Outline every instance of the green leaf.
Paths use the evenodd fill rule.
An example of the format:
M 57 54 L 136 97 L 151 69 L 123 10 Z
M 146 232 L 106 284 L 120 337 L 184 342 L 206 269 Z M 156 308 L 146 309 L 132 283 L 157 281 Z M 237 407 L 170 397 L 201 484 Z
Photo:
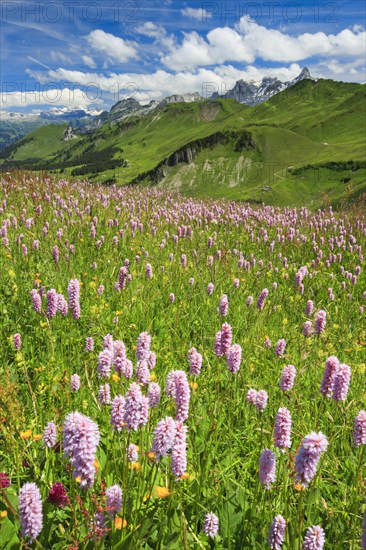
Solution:
M 19 548 L 19 538 L 17 533 L 18 529 L 10 520 L 7 516 L 6 518 L 0 520 L 0 550 L 15 550 Z

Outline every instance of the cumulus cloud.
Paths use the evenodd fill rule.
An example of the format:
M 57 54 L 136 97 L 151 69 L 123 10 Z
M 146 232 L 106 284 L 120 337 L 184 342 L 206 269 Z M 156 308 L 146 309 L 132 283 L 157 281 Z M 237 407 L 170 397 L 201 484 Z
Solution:
M 199 66 L 212 65 L 212 59 L 207 42 L 196 31 L 191 33 L 185 33 L 185 37 L 182 45 L 173 45 L 169 54 L 162 57 L 162 63 L 166 65 L 169 68 L 175 70 L 190 69 Z M 219 63 L 218 59 L 215 63 Z
M 92 90 L 96 87 L 101 90 L 103 99 L 115 102 L 124 97 L 133 95 L 137 99 L 144 102 L 153 99 L 159 99 L 175 93 L 187 93 L 196 91 L 205 97 L 209 97 L 215 91 L 222 94 L 232 88 L 237 80 L 242 79 L 249 81 L 259 81 L 265 76 L 276 76 L 284 81 L 292 80 L 300 73 L 301 67 L 294 63 L 288 67 L 268 68 L 257 68 L 253 66 L 247 66 L 243 71 L 230 65 L 220 65 L 212 69 L 200 68 L 194 71 L 181 71 L 174 73 L 163 70 L 157 70 L 152 73 L 110 73 L 106 75 L 100 73 L 76 71 L 62 68 L 39 74 L 32 72 L 31 76 L 43 82 L 47 79 L 56 82 L 68 82 L 77 86 L 87 86 Z
M 266 27 L 259 25 L 248 17 L 242 17 L 237 27 L 238 31 L 241 35 L 246 44 L 250 47 L 255 57 L 259 57 L 265 60 L 290 62 L 293 61 L 299 61 L 314 56 L 338 56 L 342 57 L 360 55 L 364 52 L 364 46 L 366 37 L 366 33 L 358 29 L 353 31 L 349 29 L 345 29 L 341 31 L 336 35 L 332 34 L 327 35 L 323 32 L 311 33 L 305 33 L 300 35 L 294 36 L 289 35 L 275 29 L 267 29 Z
M 212 17 L 212 13 L 211 13 L 206 10 L 202 8 L 195 8 L 187 7 L 182 10 L 181 9 L 181 14 L 186 17 L 195 19 L 201 21 L 208 21 L 206 20 Z
M 89 90 L 82 97 L 88 104 L 97 102 L 110 105 L 126 97 L 132 97 L 144 103 L 153 99 L 158 100 L 175 93 L 182 94 L 198 91 L 203 97 L 209 98 L 213 92 L 224 94 L 233 87 L 238 80 L 242 79 L 246 81 L 260 82 L 266 76 L 279 78 L 283 82 L 293 80 L 303 69 L 297 62 L 289 65 L 266 68 L 247 65 L 243 70 L 228 64 L 222 64 L 212 68 L 201 68 L 191 71 L 184 71 L 170 72 L 166 70 L 156 70 L 151 73 L 119 73 L 111 72 L 107 74 L 92 72 L 75 71 L 62 68 L 45 72 L 27 71 L 28 75 L 43 84 L 50 81 L 54 82 L 56 87 L 58 81 L 62 87 L 66 81 L 71 89 L 74 84 L 76 97 L 81 93 L 79 87 Z M 365 61 L 361 58 L 348 63 L 341 63 L 335 59 L 308 65 L 312 75 L 319 78 L 333 78 L 337 80 L 344 80 L 359 81 L 364 80 Z M 38 103 L 34 99 L 34 93 L 28 92 L 27 105 Z M 25 105 L 19 102 L 18 93 L 8 106 Z M 69 105 L 59 100 L 59 104 Z M 65 90 L 62 95 L 67 98 Z
M 35 91 L 29 91 L 25 92 L 21 91 L 7 92 L 0 93 L 1 108 L 17 108 L 33 106 L 59 106 L 68 107 L 73 109 L 86 108 L 90 105 L 100 103 L 100 99 L 94 97 L 90 97 L 87 93 L 80 89 L 66 88 L 56 88 L 42 87 Z
M 348 62 L 341 63 L 338 59 L 328 59 L 325 61 L 321 61 L 314 65 L 310 66 L 311 72 L 314 76 L 333 79 L 343 81 L 364 82 L 366 71 L 365 60 L 362 56 L 361 58 Z
M 174 44 L 170 51 L 161 58 L 164 65 L 173 70 L 186 70 L 201 66 L 215 65 L 227 62 L 239 62 L 252 63 L 257 59 L 274 62 L 294 62 L 304 60 L 314 56 L 327 57 L 337 57 L 341 58 L 364 55 L 364 46 L 366 38 L 366 33 L 361 28 L 345 29 L 336 34 L 327 34 L 323 32 L 301 34 L 293 36 L 276 29 L 269 29 L 257 23 L 249 17 L 243 16 L 234 29 L 227 27 L 219 27 L 212 30 L 204 38 L 195 32 L 185 33 L 182 44 Z
M 114 62 L 124 63 L 132 59 L 138 58 L 138 53 L 136 48 L 136 44 L 128 42 L 121 38 L 97 28 L 86 37 L 87 42 L 95 51 L 105 55 L 110 60 Z

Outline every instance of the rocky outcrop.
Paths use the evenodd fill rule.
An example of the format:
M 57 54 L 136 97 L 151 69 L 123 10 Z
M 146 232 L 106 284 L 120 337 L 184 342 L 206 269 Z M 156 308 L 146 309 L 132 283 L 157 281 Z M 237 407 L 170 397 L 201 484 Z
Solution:
M 176 103 L 189 103 L 197 101 L 202 101 L 203 99 L 201 95 L 197 92 L 193 92 L 195 93 L 190 93 L 183 95 L 178 94 L 174 94 L 163 99 L 159 104 L 160 107 L 164 107 L 164 106 Z
M 223 131 L 214 133 L 209 136 L 191 142 L 177 150 L 158 164 L 155 168 L 141 174 L 131 181 L 130 184 L 134 184 L 142 181 L 148 178 L 154 185 L 160 182 L 166 175 L 166 171 L 167 167 L 171 167 L 181 163 L 191 164 L 198 153 L 207 148 L 212 148 L 218 145 L 227 144 L 232 141 L 234 151 L 242 151 L 245 149 L 256 149 L 256 144 L 252 134 L 246 131 L 237 132 L 233 131 Z
M 237 81 L 234 87 L 225 94 L 220 96 L 217 92 L 212 95 L 211 99 L 216 100 L 222 98 L 231 98 L 242 104 L 253 106 L 268 100 L 273 96 L 303 80 L 308 79 L 314 80 L 306 66 L 297 77 L 291 81 L 283 82 L 275 77 L 264 77 L 260 83 L 248 82 L 241 80 Z
M 62 139 L 62 141 L 69 141 L 69 140 L 77 138 L 77 136 L 74 132 L 73 128 L 70 126 L 68 126 L 63 134 Z

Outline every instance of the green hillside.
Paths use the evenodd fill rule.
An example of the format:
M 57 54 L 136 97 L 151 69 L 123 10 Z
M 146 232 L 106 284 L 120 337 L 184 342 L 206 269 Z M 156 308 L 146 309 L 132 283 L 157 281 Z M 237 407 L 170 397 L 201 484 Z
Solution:
M 8 146 L 1 152 L 0 157 L 3 163 L 21 162 L 24 163 L 34 163 L 52 158 L 56 151 L 67 148 L 68 143 L 61 140 L 68 125 L 51 124 L 37 129 L 28 134 L 20 140 Z
M 27 120 L 17 119 L 5 119 L 0 111 L 0 150 L 4 149 L 8 145 L 17 141 L 27 134 L 38 128 L 47 124 L 47 121 L 35 116 L 34 119 Z
M 26 167 L 61 173 L 69 177 L 87 177 L 92 180 L 116 183 L 120 185 L 137 182 L 179 189 L 184 193 L 265 202 L 277 205 L 307 205 L 316 207 L 328 201 L 336 204 L 346 197 L 354 201 L 366 188 L 365 135 L 365 85 L 321 80 L 317 81 L 305 80 L 255 107 L 244 106 L 230 99 L 192 103 L 171 104 L 144 117 L 132 117 L 120 123 L 107 124 L 90 134 L 76 136 L 66 142 L 62 140 L 66 126 L 49 126 L 38 129 L 1 153 L 3 168 Z

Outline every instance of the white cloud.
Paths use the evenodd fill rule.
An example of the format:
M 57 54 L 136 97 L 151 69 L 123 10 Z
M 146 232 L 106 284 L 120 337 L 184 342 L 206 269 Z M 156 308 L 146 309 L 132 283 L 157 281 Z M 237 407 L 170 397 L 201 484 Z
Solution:
M 201 8 L 195 8 L 187 7 L 182 10 L 181 9 L 181 14 L 184 16 L 195 19 L 200 21 L 204 21 L 204 23 L 208 19 L 212 17 L 212 13 L 208 12 L 205 9 Z
M 136 49 L 136 45 L 128 42 L 123 39 L 100 29 L 98 29 L 91 32 L 86 38 L 89 44 L 94 50 L 107 56 L 108 59 L 115 62 L 123 63 L 128 61 L 128 60 L 137 58 L 138 54 Z
M 173 45 L 169 54 L 162 57 L 162 61 L 169 69 L 178 70 L 190 69 L 199 66 L 212 65 L 212 59 L 210 53 L 209 46 L 204 39 L 196 31 L 191 33 L 186 33 L 182 46 Z
M 232 83 L 234 83 L 238 80 L 242 79 L 248 82 L 260 82 L 265 77 L 276 77 L 283 82 L 291 81 L 300 74 L 302 68 L 298 63 L 294 63 L 287 67 L 263 68 L 258 68 L 252 65 L 248 65 L 244 70 L 238 69 L 230 65 L 223 65 L 220 67 L 218 72 L 223 80 L 224 85 L 229 84 L 225 91 L 226 91 L 232 87 Z
M 96 64 L 93 58 L 87 55 L 83 55 L 82 58 L 83 63 L 90 68 L 96 68 Z
M 160 39 L 165 36 L 166 36 L 166 31 L 163 27 L 152 22 L 145 22 L 145 23 L 136 27 L 136 31 L 140 34 L 142 34 L 151 38 Z
M 51 89 L 45 87 L 33 92 L 29 91 L 26 92 L 18 91 L 0 94 L 0 103 L 3 108 L 24 108 L 32 105 L 47 106 L 60 106 L 69 107 L 73 109 L 85 108 L 92 104 L 100 103 L 100 99 L 89 97 L 87 93 L 79 89 L 63 88 L 55 88 Z
M 265 60 L 290 62 L 291 61 L 298 61 L 315 56 L 337 56 L 344 57 L 358 55 L 363 55 L 366 33 L 359 29 L 355 32 L 348 29 L 341 30 L 337 35 L 330 34 L 328 35 L 323 32 L 311 33 L 305 33 L 297 36 L 293 36 L 286 34 L 274 29 L 269 29 L 259 25 L 248 17 L 242 17 L 237 27 L 238 32 L 241 33 L 243 41 L 251 48 L 254 56 Z
M 314 56 L 343 58 L 364 55 L 364 46 L 366 38 L 366 33 L 359 28 L 345 29 L 336 34 L 327 34 L 323 32 L 309 33 L 293 36 L 275 29 L 269 29 L 260 25 L 247 16 L 241 18 L 235 29 L 227 27 L 219 27 L 210 31 L 205 38 L 194 32 L 186 33 L 181 44 L 174 44 L 167 55 L 163 56 L 161 60 L 168 68 L 175 70 L 186 70 L 201 66 L 215 65 L 232 61 L 252 63 L 258 58 L 267 61 L 288 63 L 307 59 Z
M 222 94 L 232 88 L 238 79 L 259 81 L 265 76 L 276 76 L 284 81 L 291 80 L 300 74 L 301 68 L 298 64 L 292 64 L 288 67 L 281 67 L 268 69 L 264 68 L 259 69 L 253 66 L 249 66 L 244 70 L 240 70 L 230 65 L 221 65 L 211 69 L 201 68 L 193 72 L 185 71 L 174 73 L 163 70 L 158 70 L 153 73 L 125 73 L 121 74 L 111 73 L 104 75 L 99 73 L 68 70 L 61 68 L 55 71 L 48 71 L 47 78 L 53 81 L 68 82 L 78 86 L 90 86 L 91 91 L 95 87 L 99 87 L 103 101 L 115 102 L 123 97 L 131 95 L 131 89 L 135 98 L 141 101 L 148 101 L 152 99 L 159 99 L 175 93 L 182 94 L 196 91 L 205 97 L 209 97 L 214 90 Z M 39 80 L 44 82 L 45 78 L 44 73 L 39 75 Z M 31 76 L 37 79 L 37 73 L 33 72 Z
M 251 64 L 242 69 L 223 63 L 211 68 L 199 68 L 191 70 L 182 70 L 175 72 L 164 70 L 156 70 L 151 73 L 134 73 L 130 72 L 122 73 L 83 72 L 61 68 L 45 72 L 27 71 L 29 75 L 42 83 L 49 82 L 67 82 L 78 87 L 89 87 L 91 96 L 96 88 L 100 90 L 100 99 L 105 104 L 110 104 L 131 95 L 142 102 L 147 102 L 153 99 L 157 100 L 175 93 L 182 94 L 196 91 L 205 97 L 209 97 L 214 91 L 223 94 L 233 87 L 236 81 L 241 80 L 259 82 L 264 76 L 276 77 L 283 81 L 293 80 L 301 71 L 302 67 L 297 63 L 269 68 L 263 67 L 258 68 Z M 334 58 L 325 60 L 309 66 L 312 75 L 321 78 L 332 78 L 339 80 L 364 81 L 364 58 L 360 58 L 343 63 Z
M 309 65 L 311 72 L 314 76 L 321 76 L 324 78 L 328 78 L 348 82 L 352 81 L 355 82 L 364 82 L 366 72 L 365 59 L 362 57 L 357 60 L 345 63 L 341 63 L 336 59 L 329 59 L 325 61 L 322 61 L 313 66 Z
M 232 29 L 228 27 L 214 29 L 207 34 L 209 45 L 209 53 L 213 62 L 217 58 L 219 58 L 219 63 L 222 63 L 226 61 L 243 61 L 249 63 L 253 62 L 255 57 L 253 53 L 252 48 L 247 45 L 242 36 Z

